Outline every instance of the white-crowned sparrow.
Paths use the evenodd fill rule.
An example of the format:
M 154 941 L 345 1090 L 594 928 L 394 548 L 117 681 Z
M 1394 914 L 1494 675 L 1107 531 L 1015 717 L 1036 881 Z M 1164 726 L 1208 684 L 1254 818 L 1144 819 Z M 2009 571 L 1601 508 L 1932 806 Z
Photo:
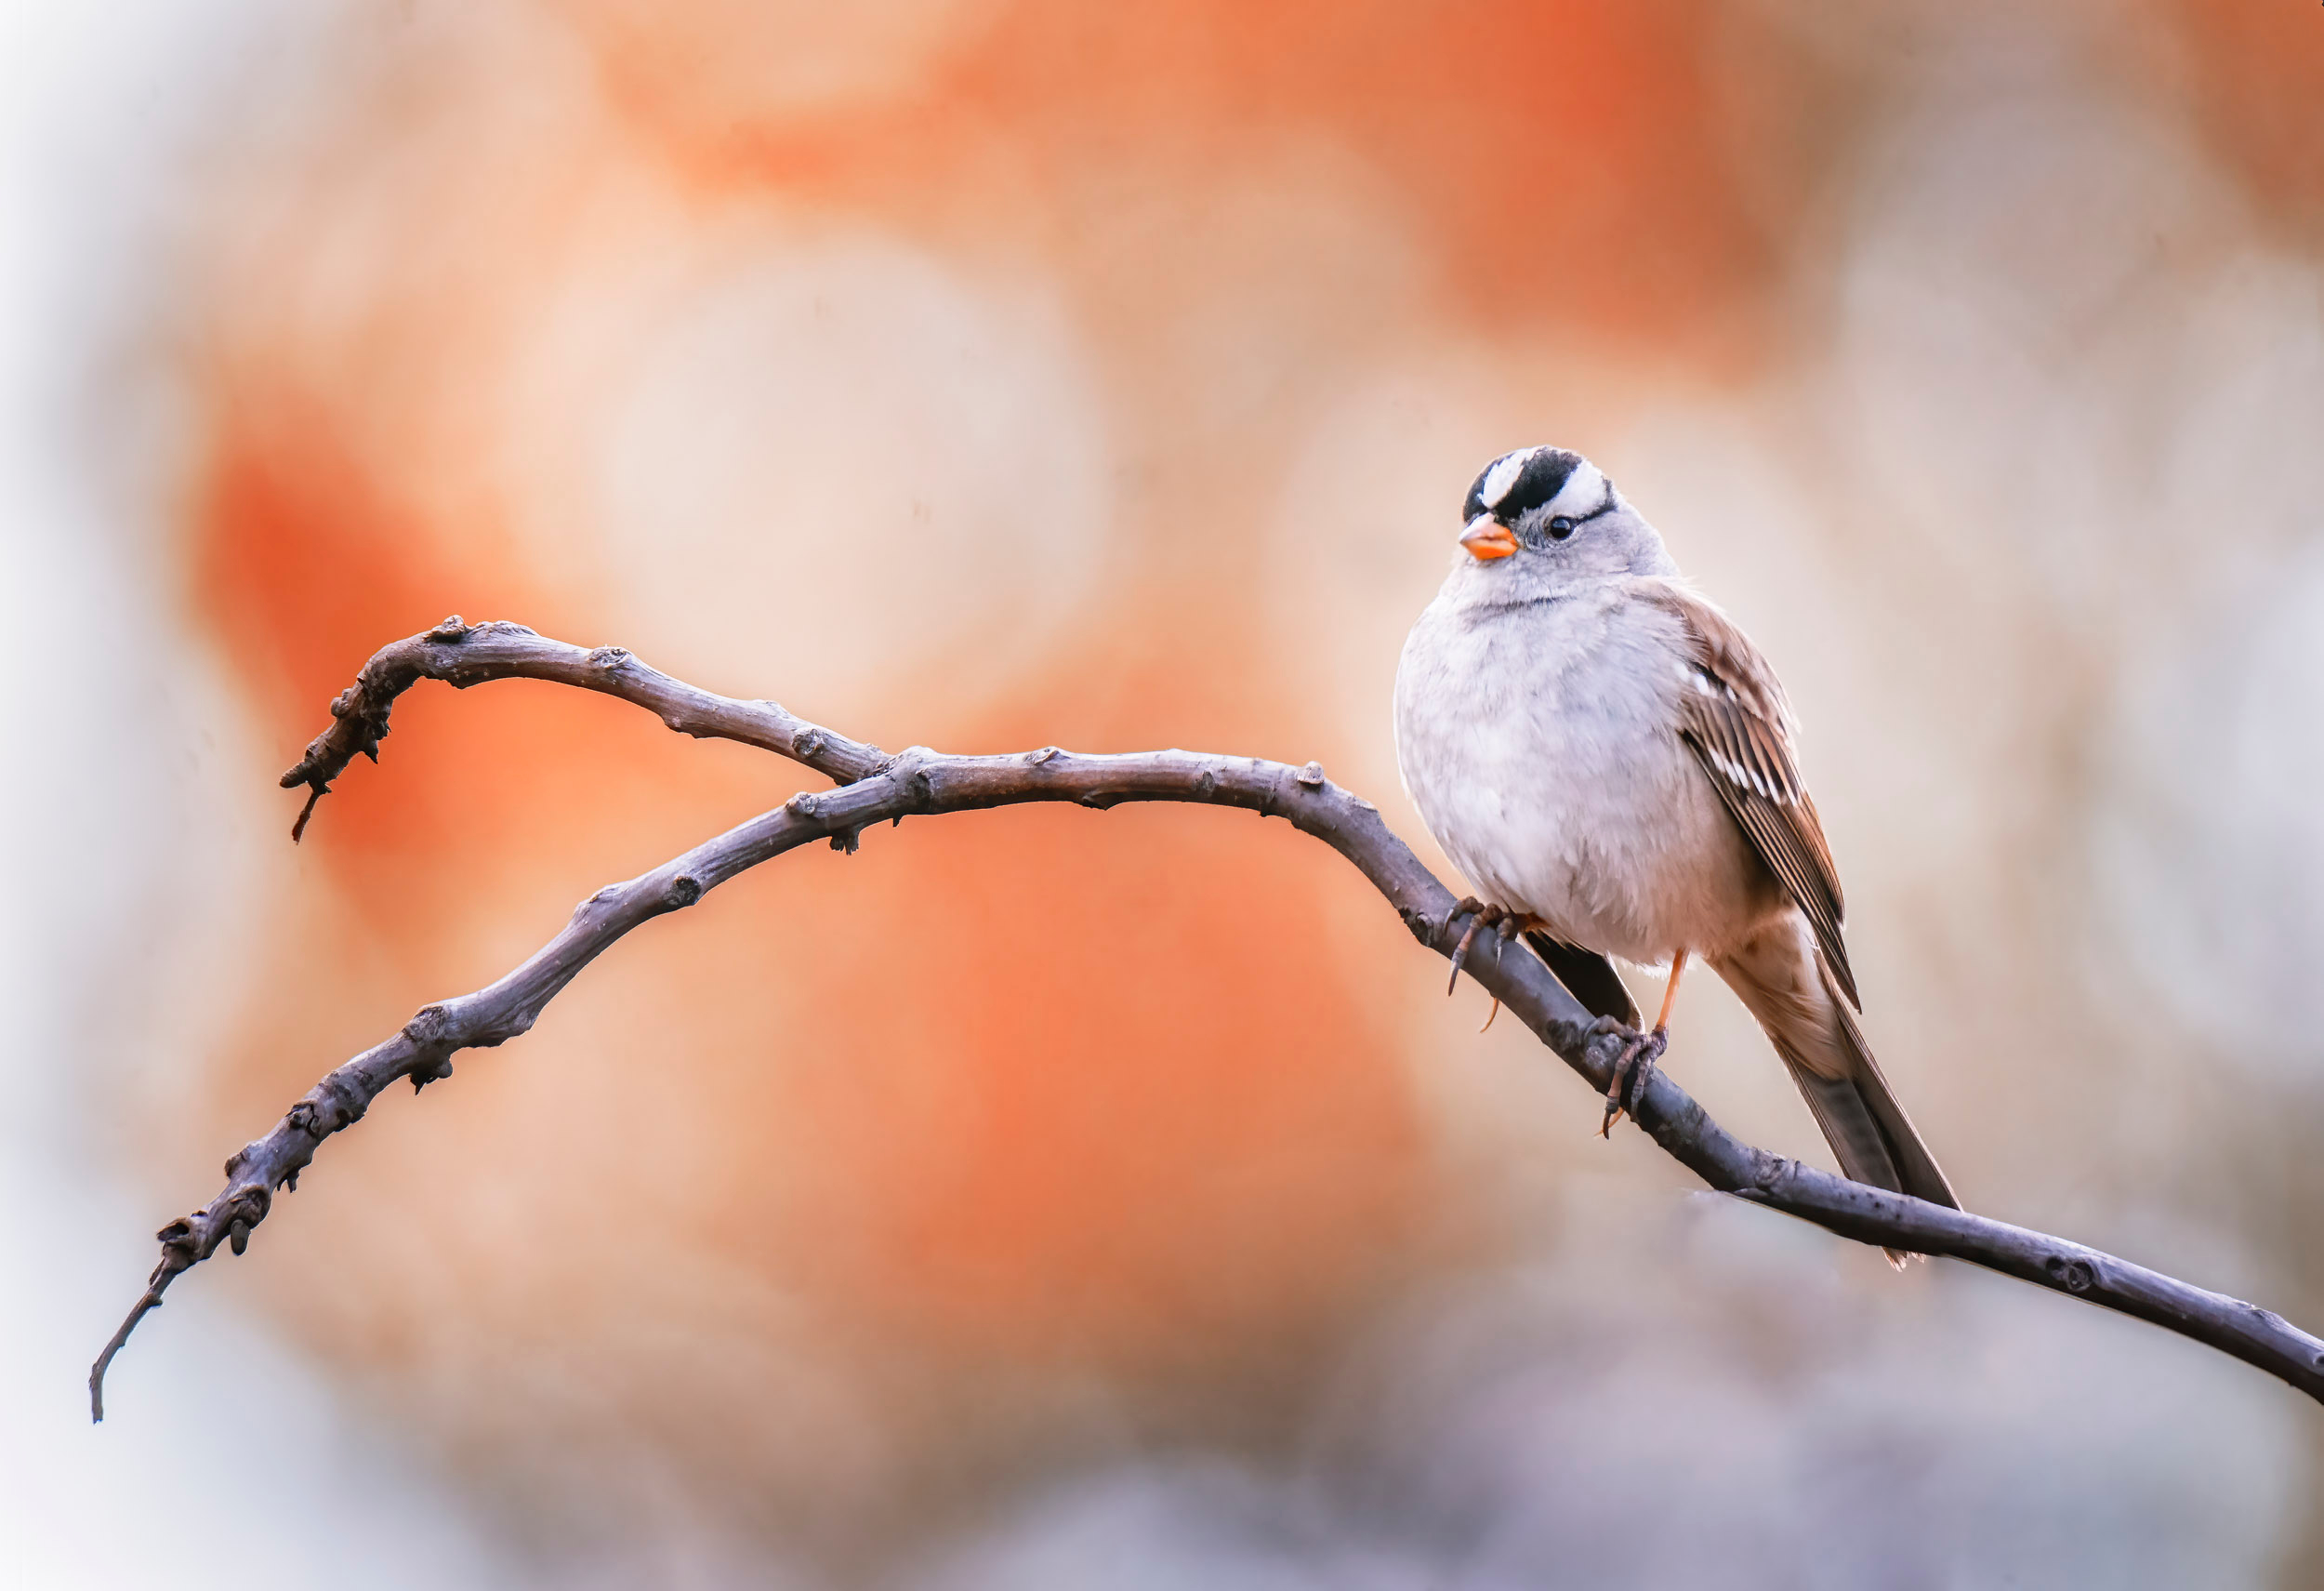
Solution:
M 1791 714 L 1775 673 L 1737 626 L 1684 582 L 1657 535 L 1592 464 L 1571 451 L 1538 446 L 1495 458 L 1468 492 L 1455 566 L 1404 647 L 1393 702 L 1400 774 L 1428 828 L 1486 904 L 1470 923 L 1496 924 L 1504 942 L 1519 930 L 1585 1006 L 1634 1030 L 1639 1014 L 1604 957 L 1670 968 L 1660 1020 L 1609 1094 L 1608 1123 L 1661 1048 L 1679 976 L 1690 956 L 1709 961 L 1763 1026 L 1850 1178 L 1957 1207 L 1952 1189 L 1886 1084 L 1856 1020 L 1857 996 L 1841 935 L 1842 894 L 1831 857 L 1795 760 Z

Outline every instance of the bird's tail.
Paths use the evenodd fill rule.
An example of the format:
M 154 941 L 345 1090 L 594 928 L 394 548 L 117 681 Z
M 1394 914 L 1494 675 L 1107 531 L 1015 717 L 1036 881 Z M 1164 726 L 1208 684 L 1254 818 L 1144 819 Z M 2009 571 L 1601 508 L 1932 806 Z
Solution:
M 1760 1022 L 1789 1071 L 1848 1178 L 1950 1207 L 1961 1208 L 1951 1186 L 1892 1092 L 1856 1019 L 1802 921 L 1787 921 L 1758 935 L 1738 952 L 1717 961 L 1717 969 Z
M 1559 939 L 1544 931 L 1536 930 L 1525 933 L 1525 941 L 1547 964 L 1569 992 L 1595 1016 L 1614 1018 L 1635 1029 L 1641 1024 L 1641 1014 L 1610 961 L 1604 956 Z

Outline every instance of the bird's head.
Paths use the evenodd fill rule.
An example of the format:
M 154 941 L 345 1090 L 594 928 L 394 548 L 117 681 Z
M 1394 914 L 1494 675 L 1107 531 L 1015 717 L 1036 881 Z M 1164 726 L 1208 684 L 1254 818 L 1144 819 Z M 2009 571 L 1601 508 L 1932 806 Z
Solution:
M 1611 481 L 1585 457 L 1569 450 L 1537 445 L 1506 454 L 1490 462 L 1470 488 L 1463 505 L 1460 543 L 1472 567 L 1499 566 L 1525 573 L 1529 585 L 1545 578 L 1556 582 L 1618 575 L 1669 572 L 1670 563 L 1658 537 L 1618 494 Z

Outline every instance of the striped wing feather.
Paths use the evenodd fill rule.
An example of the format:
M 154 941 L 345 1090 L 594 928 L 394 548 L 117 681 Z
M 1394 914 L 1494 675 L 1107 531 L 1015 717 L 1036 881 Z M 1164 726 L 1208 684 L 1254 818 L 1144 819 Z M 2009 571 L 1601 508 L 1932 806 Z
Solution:
M 1816 811 L 1797 767 L 1790 710 L 1773 670 L 1743 632 L 1712 603 L 1673 581 L 1643 578 L 1640 593 L 1673 613 L 1685 626 L 1695 650 L 1691 687 L 1682 696 L 1680 733 L 1697 754 L 1719 795 L 1756 851 L 1808 919 L 1835 982 L 1853 1006 L 1861 1007 L 1842 935 L 1844 899 Z

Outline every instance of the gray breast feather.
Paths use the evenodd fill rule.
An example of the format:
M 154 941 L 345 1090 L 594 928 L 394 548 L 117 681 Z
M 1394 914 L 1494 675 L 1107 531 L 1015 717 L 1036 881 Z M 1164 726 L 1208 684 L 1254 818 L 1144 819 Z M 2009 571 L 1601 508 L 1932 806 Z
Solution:
M 1562 939 L 1642 962 L 1663 961 L 1683 944 L 1704 948 L 1687 925 L 1705 916 L 1754 918 L 1750 871 L 1738 834 L 1675 728 L 1677 693 L 1686 686 L 1685 640 L 1672 617 L 1610 586 L 1545 602 L 1502 606 L 1434 603 L 1406 641 L 1394 702 L 1399 763 L 1405 786 L 1433 836 L 1485 899 L 1541 918 Z

